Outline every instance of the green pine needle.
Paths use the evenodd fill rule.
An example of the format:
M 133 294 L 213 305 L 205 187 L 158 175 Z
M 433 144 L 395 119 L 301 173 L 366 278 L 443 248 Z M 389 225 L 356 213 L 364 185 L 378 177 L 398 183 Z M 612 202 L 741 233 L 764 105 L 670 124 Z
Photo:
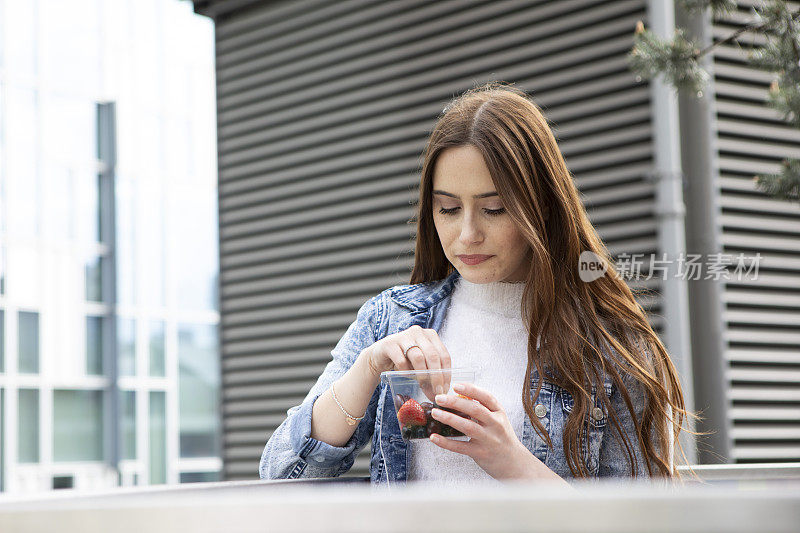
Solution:
M 777 199 L 800 202 L 800 160 L 796 159 L 787 159 L 782 162 L 780 174 L 762 175 L 758 175 L 754 177 L 757 188 L 768 195 Z
M 697 46 L 685 38 L 685 32 L 678 28 L 672 41 L 662 39 L 649 30 L 645 30 L 634 36 L 635 44 L 628 56 L 628 63 L 631 69 L 642 78 L 649 79 L 655 78 L 659 74 L 663 74 L 667 82 L 679 89 L 685 89 L 695 93 L 701 91 L 705 86 L 709 78 L 708 72 L 701 68 L 696 58 Z

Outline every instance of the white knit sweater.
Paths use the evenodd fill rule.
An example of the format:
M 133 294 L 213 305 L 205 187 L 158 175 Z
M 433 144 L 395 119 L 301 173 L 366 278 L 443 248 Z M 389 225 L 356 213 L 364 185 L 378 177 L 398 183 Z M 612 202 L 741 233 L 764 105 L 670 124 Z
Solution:
M 527 364 L 527 331 L 522 319 L 521 304 L 524 282 L 496 282 L 477 284 L 458 278 L 439 334 L 451 357 L 453 368 L 474 367 L 478 369 L 475 384 L 487 390 L 498 399 L 507 414 L 518 439 L 522 440 L 523 422 L 525 414 L 521 400 L 523 381 Z M 497 483 L 468 456 L 442 449 L 426 439 L 411 440 L 409 480 L 448 485 L 463 483 Z

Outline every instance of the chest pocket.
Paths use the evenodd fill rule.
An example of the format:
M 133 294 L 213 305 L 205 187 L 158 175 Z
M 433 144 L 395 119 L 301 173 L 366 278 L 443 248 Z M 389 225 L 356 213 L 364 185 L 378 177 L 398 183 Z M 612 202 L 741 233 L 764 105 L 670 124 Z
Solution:
M 583 459 L 591 475 L 596 476 L 599 469 L 599 458 L 602 439 L 608 423 L 608 414 L 602 398 L 598 395 L 597 388 L 593 385 L 590 392 L 590 400 L 587 414 L 582 426 L 585 438 L 588 442 L 588 448 L 583 448 Z M 558 386 L 565 418 L 570 417 L 574 407 L 574 397 L 566 390 Z M 605 382 L 602 388 L 602 394 L 606 395 L 606 399 L 610 398 L 612 390 L 610 382 Z M 586 433 L 588 428 L 588 436 Z

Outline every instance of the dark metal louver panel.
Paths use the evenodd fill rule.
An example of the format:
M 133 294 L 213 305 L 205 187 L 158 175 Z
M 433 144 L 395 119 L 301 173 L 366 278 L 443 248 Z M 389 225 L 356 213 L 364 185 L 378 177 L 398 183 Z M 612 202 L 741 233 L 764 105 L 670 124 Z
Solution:
M 551 122 L 592 217 L 613 253 L 654 253 L 658 244 L 653 216 L 654 186 L 647 178 L 652 156 L 648 87 L 634 81 L 624 62 L 636 20 L 645 19 L 645 1 L 423 1 L 381 2 L 354 0 L 338 2 L 267 2 L 227 13 L 216 20 L 219 168 L 221 316 L 225 480 L 254 478 L 263 446 L 288 409 L 303 399 L 363 301 L 390 286 L 407 282 L 412 262 L 414 228 L 406 223 L 413 214 L 420 159 L 428 131 L 449 97 L 477 83 L 498 79 L 512 82 L 531 92 Z M 640 300 L 650 312 L 659 312 L 658 283 L 642 282 L 639 287 L 651 291 Z M 350 473 L 368 474 L 368 450 L 363 451 Z
M 745 66 L 746 54 L 751 45 L 763 46 L 764 38 L 747 32 L 739 38 L 742 50 L 733 43 L 717 47 L 714 62 L 717 105 L 717 128 L 719 153 L 723 251 L 731 254 L 762 255 L 758 279 L 727 282 L 725 292 L 725 306 L 727 373 L 733 443 L 733 459 L 737 462 L 800 461 L 800 209 L 797 204 L 774 200 L 757 191 L 752 180 L 754 174 L 776 172 L 782 157 L 800 157 L 800 132 L 781 121 L 779 113 L 767 106 L 767 92 L 774 75 Z M 739 12 L 714 22 L 714 38 L 717 42 L 745 25 L 754 2 L 739 0 Z M 800 3 L 791 2 L 791 10 L 798 11 Z

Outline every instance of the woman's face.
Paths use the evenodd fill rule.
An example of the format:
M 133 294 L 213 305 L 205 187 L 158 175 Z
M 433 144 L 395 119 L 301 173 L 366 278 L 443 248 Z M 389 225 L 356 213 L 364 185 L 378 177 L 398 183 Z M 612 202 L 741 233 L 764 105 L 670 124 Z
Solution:
M 526 279 L 531 257 L 529 244 L 522 237 L 511 218 L 505 210 L 496 190 L 489 171 L 479 150 L 470 144 L 446 149 L 439 156 L 434 167 L 433 192 L 433 217 L 436 229 L 446 257 L 465 280 L 475 283 L 486 283 L 496 281 L 522 281 Z M 488 257 L 476 263 L 463 255 L 480 255 Z

